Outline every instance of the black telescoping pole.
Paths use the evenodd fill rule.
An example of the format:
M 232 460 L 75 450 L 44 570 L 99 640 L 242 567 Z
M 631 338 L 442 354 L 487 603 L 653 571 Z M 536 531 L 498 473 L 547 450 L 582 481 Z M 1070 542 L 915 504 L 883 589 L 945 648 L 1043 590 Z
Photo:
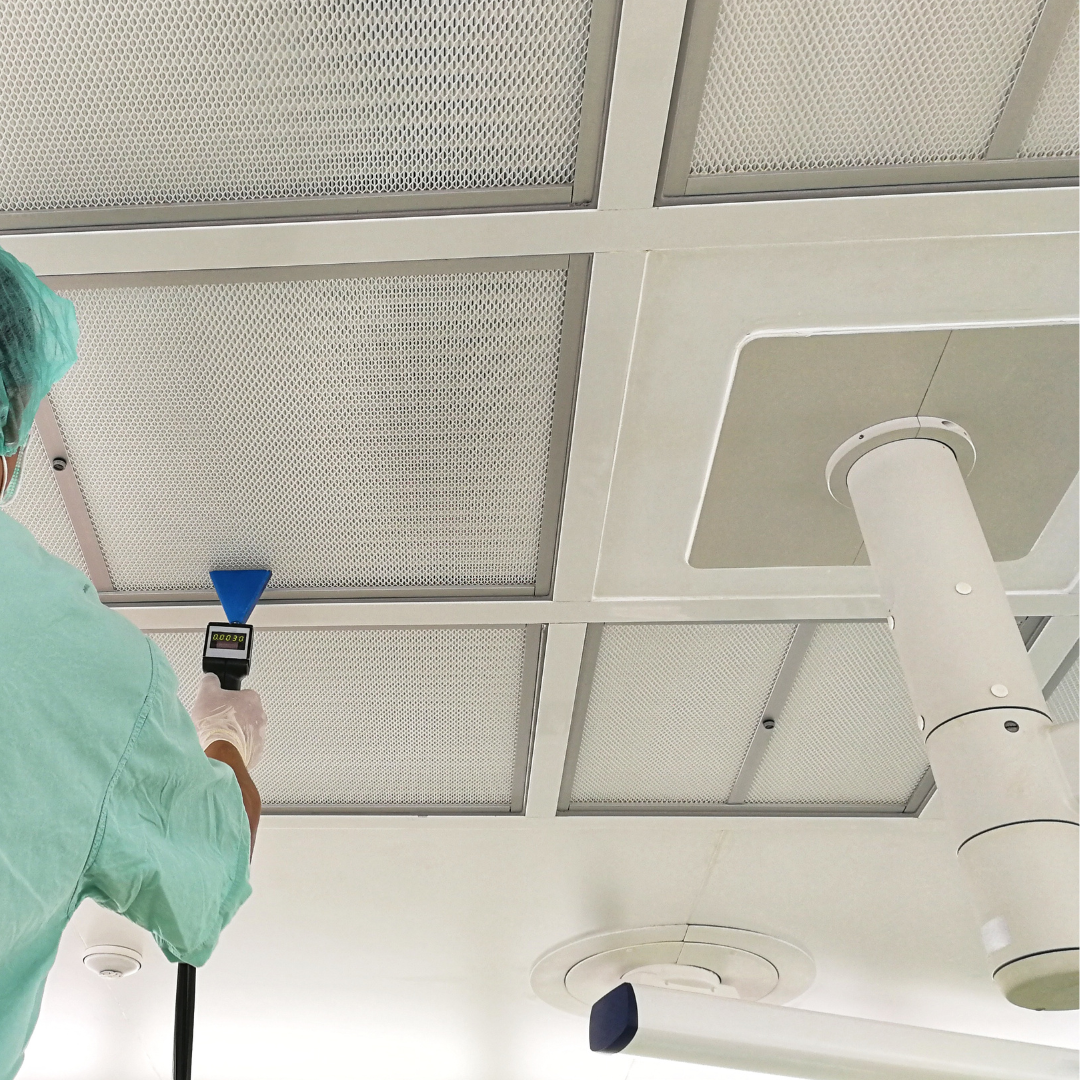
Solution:
M 177 969 L 177 982 L 175 1012 L 173 1058 L 173 1080 L 191 1080 L 195 994 L 196 970 L 193 966 L 179 962 Z

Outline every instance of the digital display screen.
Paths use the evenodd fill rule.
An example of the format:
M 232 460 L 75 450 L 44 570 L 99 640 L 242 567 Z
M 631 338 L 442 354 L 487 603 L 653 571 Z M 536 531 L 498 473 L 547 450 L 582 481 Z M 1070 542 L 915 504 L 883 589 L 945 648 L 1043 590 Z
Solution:
M 221 631 L 212 631 L 210 635 L 209 647 L 215 649 L 228 649 L 243 652 L 247 643 L 247 635 Z
M 204 646 L 204 656 L 209 659 L 236 660 L 246 662 L 249 657 L 251 641 L 251 631 L 248 627 L 225 624 L 212 624 L 208 626 Z

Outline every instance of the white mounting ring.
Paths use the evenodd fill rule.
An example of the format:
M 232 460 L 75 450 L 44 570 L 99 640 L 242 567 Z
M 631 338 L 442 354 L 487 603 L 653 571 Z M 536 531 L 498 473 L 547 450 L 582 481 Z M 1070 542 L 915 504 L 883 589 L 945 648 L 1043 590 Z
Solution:
M 928 439 L 942 443 L 953 451 L 962 474 L 966 477 L 973 469 L 976 459 L 975 447 L 968 433 L 956 423 L 942 418 L 926 416 L 915 416 L 895 419 L 869 427 L 849 438 L 831 455 L 826 467 L 826 479 L 829 492 L 836 501 L 848 507 L 852 506 L 847 485 L 847 476 L 854 463 L 871 450 L 890 442 L 908 439 Z

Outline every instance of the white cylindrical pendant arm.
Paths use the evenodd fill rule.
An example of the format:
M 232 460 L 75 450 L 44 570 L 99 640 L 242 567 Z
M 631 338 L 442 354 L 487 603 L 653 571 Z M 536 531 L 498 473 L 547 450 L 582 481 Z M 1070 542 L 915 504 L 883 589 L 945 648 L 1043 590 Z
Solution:
M 1076 806 L 1052 743 L 1046 705 L 953 452 L 930 438 L 907 437 L 876 446 L 853 463 L 845 478 L 889 615 L 897 652 L 925 740 L 927 754 L 979 917 L 979 926 L 993 976 L 1010 1001 L 1028 1008 L 1077 1009 L 1080 932 L 1077 913 L 1078 841 Z

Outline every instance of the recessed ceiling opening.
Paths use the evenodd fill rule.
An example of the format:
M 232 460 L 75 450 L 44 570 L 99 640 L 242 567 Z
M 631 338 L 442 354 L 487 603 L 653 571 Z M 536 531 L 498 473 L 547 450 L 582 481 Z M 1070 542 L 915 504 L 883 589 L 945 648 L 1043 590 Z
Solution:
M 855 513 L 831 499 L 825 483 L 825 466 L 835 449 L 860 430 L 888 420 L 919 414 L 947 417 L 969 432 L 978 458 L 966 481 L 991 551 L 998 562 L 1027 556 L 1077 474 L 1079 433 L 1076 406 L 1080 357 L 1076 325 L 1032 327 L 768 337 L 751 340 L 741 351 L 689 557 L 692 567 L 835 566 L 867 562 Z

